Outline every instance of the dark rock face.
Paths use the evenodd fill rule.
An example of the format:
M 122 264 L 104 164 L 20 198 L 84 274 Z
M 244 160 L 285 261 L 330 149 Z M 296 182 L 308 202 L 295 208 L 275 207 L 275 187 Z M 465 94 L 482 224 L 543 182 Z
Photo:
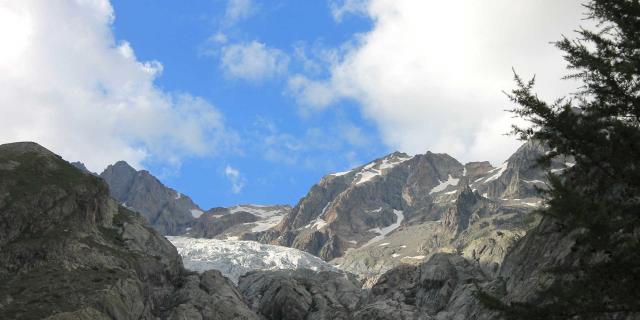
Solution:
M 186 283 L 181 286 L 170 298 L 173 305 L 178 305 L 169 312 L 168 319 L 172 320 L 195 319 L 208 319 L 215 320 L 238 319 L 243 320 L 252 319 L 258 319 L 257 315 L 247 307 L 242 296 L 230 280 L 222 275 L 219 271 L 214 270 L 210 270 L 199 275 L 195 274 L 189 275 L 186 279 Z
M 405 265 L 395 268 L 384 274 L 370 290 L 360 289 L 360 284 L 354 277 L 330 272 L 314 272 L 306 270 L 286 271 L 270 271 L 252 272 L 240 278 L 239 288 L 253 310 L 267 319 L 359 319 L 363 320 L 404 319 L 453 319 L 452 315 L 464 316 L 454 319 L 471 319 L 475 316 L 472 312 L 480 310 L 472 293 L 475 283 L 483 283 L 489 279 L 482 271 L 462 257 L 454 254 L 435 254 L 428 261 L 416 266 Z M 455 313 L 450 312 L 453 306 Z
M 56 155 L 34 143 L 0 144 L 0 319 L 153 319 L 185 314 L 180 310 L 186 310 L 192 319 L 228 319 L 227 315 L 237 315 L 237 319 L 257 319 L 231 285 L 215 274 L 191 275 L 185 271 L 177 251 L 165 238 L 149 227 L 141 216 L 119 205 L 110 197 L 107 185 L 100 179 L 77 169 Z M 205 305 L 212 301 L 220 302 L 218 310 L 207 311 Z
M 435 254 L 428 261 L 417 266 L 406 265 L 392 270 L 384 274 L 372 288 L 368 303 L 372 303 L 378 305 L 401 306 L 400 309 L 408 309 L 415 308 L 416 312 L 425 313 L 431 316 L 435 316 L 439 313 L 446 312 L 453 298 L 458 298 L 460 292 L 471 289 L 476 282 L 482 282 L 489 279 L 481 270 L 459 255 L 453 254 Z
M 361 294 L 360 283 L 353 277 L 331 272 L 315 272 L 308 270 L 289 270 L 285 271 L 270 271 L 252 272 L 240 278 L 239 287 L 252 309 L 267 319 L 273 320 L 322 319 L 352 319 L 354 313 L 360 302 Z
M 202 213 L 199 207 L 187 196 L 165 186 L 156 178 L 146 171 L 137 171 L 122 160 L 108 167 L 99 175 L 107 182 L 112 197 L 129 208 L 142 214 L 156 230 L 165 235 L 179 235 L 184 233 L 194 220 L 193 215 Z

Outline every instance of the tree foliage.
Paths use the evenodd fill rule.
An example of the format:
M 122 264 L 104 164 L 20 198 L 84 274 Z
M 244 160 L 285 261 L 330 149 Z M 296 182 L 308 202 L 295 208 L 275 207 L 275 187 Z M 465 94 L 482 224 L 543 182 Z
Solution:
M 537 305 L 505 304 L 486 295 L 484 297 L 490 307 L 503 310 L 507 316 L 517 319 L 585 319 L 616 318 L 631 314 L 640 315 L 640 2 L 636 0 L 591 0 L 584 5 L 589 13 L 589 19 L 597 23 L 595 30 L 579 29 L 576 39 L 564 38 L 554 44 L 564 52 L 570 73 L 565 79 L 579 81 L 581 85 L 579 92 L 551 103 L 541 100 L 533 91 L 535 80 L 525 81 L 515 74 L 516 88 L 508 96 L 517 105 L 512 112 L 530 122 L 530 127 L 514 127 L 514 132 L 522 139 L 535 139 L 548 144 L 552 151 L 540 160 L 544 165 L 557 156 L 568 156 L 575 159 L 575 165 L 556 175 L 549 172 L 550 188 L 543 192 L 548 204 L 541 212 L 564 227 L 566 234 L 577 229 L 582 231 L 574 247 L 576 259 L 570 266 L 559 266 L 554 271 L 557 281 L 541 295 L 544 303 Z

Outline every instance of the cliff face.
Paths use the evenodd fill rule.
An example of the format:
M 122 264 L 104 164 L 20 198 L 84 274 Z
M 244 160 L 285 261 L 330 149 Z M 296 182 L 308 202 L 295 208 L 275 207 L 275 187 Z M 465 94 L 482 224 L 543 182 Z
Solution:
M 167 187 L 145 170 L 137 171 L 122 160 L 107 167 L 99 176 L 107 182 L 112 197 L 125 206 L 143 215 L 156 230 L 165 235 L 178 235 L 183 234 L 193 221 L 195 216 L 202 214 L 202 210 L 187 196 Z
M 176 250 L 165 238 L 148 226 L 141 216 L 117 204 L 109 195 L 108 187 L 101 179 L 79 170 L 46 149 L 34 143 L 0 144 L 0 319 L 132 319 L 179 318 L 184 315 L 198 315 L 202 318 L 226 319 L 233 315 L 240 319 L 256 319 L 255 314 L 247 309 L 241 297 L 230 283 L 216 271 L 200 275 L 187 273 Z M 206 306 L 218 302 L 221 307 L 212 310 Z

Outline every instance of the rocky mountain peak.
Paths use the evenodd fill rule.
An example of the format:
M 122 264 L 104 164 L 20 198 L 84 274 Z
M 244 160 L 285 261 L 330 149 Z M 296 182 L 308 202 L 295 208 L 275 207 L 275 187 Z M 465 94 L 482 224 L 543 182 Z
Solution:
M 136 175 L 137 171 L 137 170 L 127 163 L 126 161 L 120 160 L 113 164 L 108 166 L 104 171 L 103 173 L 106 172 L 116 175 L 121 176 L 132 176 Z
M 183 234 L 193 221 L 195 216 L 199 216 L 203 211 L 187 196 L 167 187 L 147 171 L 143 170 L 138 171 L 124 161 L 119 161 L 107 167 L 100 175 L 109 185 L 111 196 L 124 205 L 140 213 L 149 221 L 151 225 L 164 234 L 173 235 Z

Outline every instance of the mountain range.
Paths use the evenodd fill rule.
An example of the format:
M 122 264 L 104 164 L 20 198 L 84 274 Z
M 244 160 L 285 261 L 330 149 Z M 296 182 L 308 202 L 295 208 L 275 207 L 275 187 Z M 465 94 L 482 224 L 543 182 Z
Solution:
M 580 258 L 571 249 L 577 235 L 564 232 L 549 218 L 540 219 L 531 211 L 544 204 L 535 187 L 545 188 L 545 173 L 536 167 L 536 158 L 549 150 L 537 143 L 527 143 L 496 169 L 486 162 L 461 163 L 446 154 L 409 155 L 394 153 L 347 172 L 326 175 L 295 207 L 246 205 L 202 211 L 188 197 L 166 187 L 146 171 L 136 171 L 124 163 L 115 163 L 99 176 L 90 173 L 34 143 L 0 144 L 0 319 L 414 319 L 501 319 L 501 315 L 480 302 L 477 294 L 480 289 L 509 303 L 545 303 L 538 292 L 556 280 L 544 271 Z M 557 159 L 550 170 L 561 171 L 572 165 L 571 159 Z M 160 234 L 181 234 L 170 239 L 178 248 Z M 280 245 L 259 244 L 248 239 Z M 185 269 L 180 253 L 191 270 Z
M 540 220 L 531 213 L 543 203 L 536 189 L 546 187 L 546 172 L 538 166 L 537 159 L 549 150 L 536 142 L 527 142 L 497 168 L 486 162 L 471 162 L 463 164 L 447 154 L 426 153 L 412 156 L 395 152 L 349 171 L 326 175 L 293 207 L 285 205 L 239 205 L 227 208 L 218 207 L 203 211 L 187 196 L 165 186 L 146 171 L 137 171 L 122 161 L 110 166 L 100 175 L 110 187 L 112 197 L 146 217 L 154 228 L 163 234 L 226 240 L 249 240 L 294 248 L 311 253 L 371 283 L 386 271 L 403 264 L 417 264 L 440 252 L 457 252 L 490 274 L 496 273 L 509 248 Z M 552 162 L 551 171 L 558 172 L 572 165 L 571 159 L 557 159 Z

